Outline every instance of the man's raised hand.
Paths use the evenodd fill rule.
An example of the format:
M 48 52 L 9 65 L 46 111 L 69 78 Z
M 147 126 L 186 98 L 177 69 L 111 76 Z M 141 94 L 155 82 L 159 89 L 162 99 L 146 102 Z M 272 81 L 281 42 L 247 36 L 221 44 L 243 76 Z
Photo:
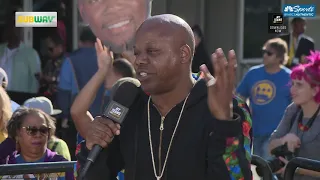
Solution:
M 199 67 L 204 74 L 204 76 L 207 83 L 208 89 L 208 105 L 211 112 L 213 116 L 220 120 L 228 120 L 232 118 L 233 111 L 232 110 L 232 103 L 234 86 L 236 78 L 236 71 L 237 63 L 236 56 L 234 50 L 229 51 L 228 56 L 228 61 L 225 56 L 223 51 L 220 47 L 212 54 L 211 59 L 215 73 L 213 78 L 205 64 Z

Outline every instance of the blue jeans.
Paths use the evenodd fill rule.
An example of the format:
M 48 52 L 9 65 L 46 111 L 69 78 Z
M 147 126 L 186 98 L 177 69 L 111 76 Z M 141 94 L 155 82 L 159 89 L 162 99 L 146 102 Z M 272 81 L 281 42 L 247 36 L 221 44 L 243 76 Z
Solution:
M 124 180 L 124 173 L 123 172 L 119 172 L 118 175 L 118 180 Z
M 268 150 L 269 140 L 270 136 L 268 135 L 264 136 L 257 136 L 253 138 L 253 154 L 257 155 L 261 157 L 266 160 L 270 159 L 271 157 L 271 156 Z

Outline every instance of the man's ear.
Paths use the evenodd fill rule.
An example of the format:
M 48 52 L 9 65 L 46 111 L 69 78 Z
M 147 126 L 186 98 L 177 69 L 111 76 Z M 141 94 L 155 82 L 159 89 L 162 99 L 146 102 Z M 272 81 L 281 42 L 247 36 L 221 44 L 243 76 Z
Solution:
M 192 54 L 191 49 L 189 45 L 186 44 L 184 45 L 180 48 L 180 54 L 181 62 L 182 64 L 187 63 L 189 63 L 191 60 Z
M 78 6 L 79 12 L 84 23 L 87 24 L 88 24 L 88 20 L 85 12 L 84 11 L 84 7 L 83 2 L 79 1 L 78 2 Z

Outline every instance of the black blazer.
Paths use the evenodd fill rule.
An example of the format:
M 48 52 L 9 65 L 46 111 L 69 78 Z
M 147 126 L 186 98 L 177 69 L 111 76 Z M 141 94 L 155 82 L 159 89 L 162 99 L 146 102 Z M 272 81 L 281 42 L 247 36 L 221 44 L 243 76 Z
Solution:
M 309 55 L 311 50 L 314 51 L 315 47 L 313 39 L 311 37 L 304 35 L 302 35 L 300 39 L 299 43 L 295 52 L 295 57 L 299 59 L 300 61 L 301 56 L 304 55 L 308 56 Z M 290 43 L 291 45 L 290 38 L 291 34 L 284 34 L 286 35 L 281 35 L 280 38 L 287 42 L 288 47 L 288 51 L 290 48 Z M 290 66 L 294 66 L 297 64 L 293 64 Z

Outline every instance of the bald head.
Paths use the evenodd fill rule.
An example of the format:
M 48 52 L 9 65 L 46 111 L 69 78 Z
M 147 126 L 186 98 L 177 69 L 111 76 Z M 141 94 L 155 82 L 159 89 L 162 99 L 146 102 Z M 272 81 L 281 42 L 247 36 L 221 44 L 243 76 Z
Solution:
M 135 60 L 135 66 L 137 74 L 137 78 L 141 81 L 142 87 L 144 90 L 153 94 L 158 94 L 165 93 L 170 91 L 180 84 L 187 83 L 190 81 L 191 73 L 191 64 L 194 53 L 195 45 L 194 36 L 191 28 L 184 20 L 177 16 L 168 14 L 149 17 L 138 29 L 136 35 L 136 40 L 134 50 L 136 59 Z
M 137 33 L 139 33 L 139 31 L 154 33 L 159 33 L 160 36 L 174 38 L 174 42 L 178 44 L 175 45 L 179 46 L 188 45 L 191 50 L 193 56 L 195 48 L 195 42 L 193 32 L 191 28 L 187 22 L 181 18 L 175 15 L 169 14 L 161 14 L 163 15 L 159 15 L 153 16 L 144 21 L 138 30 Z

